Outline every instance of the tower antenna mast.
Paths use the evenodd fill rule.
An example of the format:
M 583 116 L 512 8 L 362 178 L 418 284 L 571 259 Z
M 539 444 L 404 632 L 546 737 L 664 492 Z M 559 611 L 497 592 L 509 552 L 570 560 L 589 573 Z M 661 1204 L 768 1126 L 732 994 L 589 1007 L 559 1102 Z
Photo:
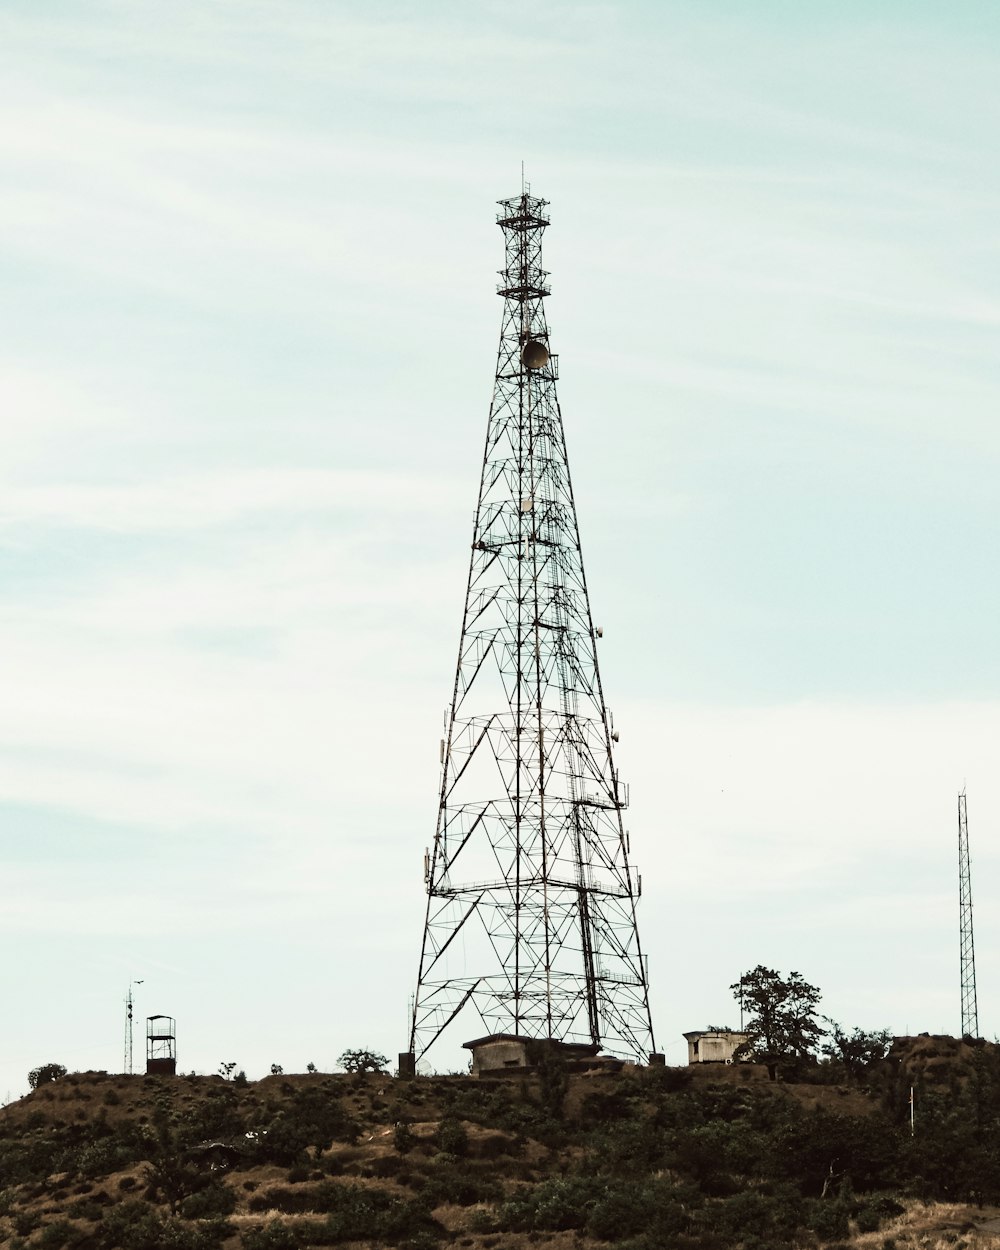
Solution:
M 126 999 L 126 1017 L 124 1066 L 126 1074 L 132 1075 L 133 1069 L 133 986 L 143 984 L 143 980 L 136 980 L 129 983 Z
M 979 1037 L 973 927 L 970 854 L 969 848 L 966 795 L 964 787 L 958 798 L 959 897 L 960 905 L 960 972 L 961 994 L 961 1036 Z
M 424 859 L 428 901 L 411 1027 L 409 1061 L 416 1062 L 460 1014 L 473 1016 L 477 1032 L 580 1043 L 641 1061 L 654 1049 L 646 966 L 635 917 L 642 882 L 630 860 L 629 837 L 623 822 L 628 794 L 613 761 L 614 726 L 604 699 L 596 649 L 603 631 L 593 626 L 556 385 L 557 358 L 551 351 L 544 301 L 550 290 L 541 252 L 548 205 L 524 184 L 519 195 L 499 202 L 506 261 L 497 290 L 505 303 L 475 521 L 457 668 L 442 744 L 438 818 L 433 846 Z

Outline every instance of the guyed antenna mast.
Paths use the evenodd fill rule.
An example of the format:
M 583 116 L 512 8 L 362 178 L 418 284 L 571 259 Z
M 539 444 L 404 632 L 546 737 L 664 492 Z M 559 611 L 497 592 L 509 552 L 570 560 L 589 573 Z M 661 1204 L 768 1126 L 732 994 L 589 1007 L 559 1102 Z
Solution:
M 124 1062 L 125 1072 L 130 1075 L 133 1073 L 133 986 L 143 984 L 143 980 L 137 980 L 129 983 L 126 999 L 126 1017 Z
M 960 946 L 961 1026 L 961 1036 L 979 1037 L 974 947 L 970 859 L 968 833 L 966 795 L 964 788 L 958 797 L 959 854 Z

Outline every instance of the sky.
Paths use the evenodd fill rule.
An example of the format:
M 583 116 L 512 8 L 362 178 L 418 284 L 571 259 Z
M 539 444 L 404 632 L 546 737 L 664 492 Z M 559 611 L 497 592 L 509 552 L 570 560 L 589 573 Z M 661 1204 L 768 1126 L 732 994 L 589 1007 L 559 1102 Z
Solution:
M 344 1048 L 404 1051 L 424 913 L 423 852 L 434 836 L 441 714 L 450 695 L 502 304 L 494 290 L 503 255 L 494 202 L 529 185 L 550 202 L 548 312 L 605 688 L 622 739 L 615 759 L 632 796 L 627 822 L 644 889 L 639 914 L 658 1047 L 680 1064 L 685 1030 L 739 1021 L 729 985 L 757 963 L 800 974 L 823 990 L 821 1010 L 847 1027 L 954 1033 L 960 1028 L 956 794 L 967 787 L 981 1033 L 999 1032 L 1000 651 L 994 637 L 998 611 L 1000 328 L 1000 10 L 978 3 L 525 3 L 124 0 L 5 0 L 0 7 L 0 1025 L 0 1101 L 20 1095 L 34 1065 L 122 1071 L 125 992 L 135 980 L 138 1066 L 145 1015 L 176 1016 L 181 1071 L 333 1069 Z M 428 1056 L 441 1072 L 465 1067 L 458 1048 Z

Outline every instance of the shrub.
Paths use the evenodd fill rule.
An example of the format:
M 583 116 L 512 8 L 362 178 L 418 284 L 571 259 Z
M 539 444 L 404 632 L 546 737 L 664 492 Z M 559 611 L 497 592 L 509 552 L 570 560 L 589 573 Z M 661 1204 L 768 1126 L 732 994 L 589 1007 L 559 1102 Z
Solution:
M 142 1200 L 132 1198 L 108 1210 L 99 1229 L 100 1245 L 108 1250 L 147 1250 L 151 1247 L 160 1245 L 160 1238 L 163 1231 L 163 1222 L 154 1208 Z
M 217 1181 L 210 1184 L 203 1189 L 184 1198 L 180 1205 L 180 1213 L 187 1219 L 205 1219 L 215 1216 L 225 1216 L 230 1214 L 236 1209 L 237 1195 L 233 1189 L 221 1182 Z
M 84 1197 L 69 1205 L 68 1211 L 77 1218 L 98 1221 L 103 1218 L 104 1204 L 90 1197 Z
M 397 1176 L 406 1168 L 405 1160 L 398 1155 L 388 1155 L 381 1157 L 377 1157 L 371 1160 L 369 1168 L 373 1176 L 380 1178 L 389 1178 Z
M 454 1118 L 449 1117 L 441 1120 L 435 1135 L 435 1143 L 440 1151 L 461 1158 L 467 1156 L 469 1149 L 468 1134 L 461 1122 Z
M 561 1178 L 545 1180 L 531 1189 L 523 1190 L 500 1206 L 496 1213 L 496 1224 L 501 1231 L 555 1231 L 584 1228 L 594 1201 L 594 1188 L 591 1179 L 581 1177 Z
M 586 1228 L 590 1235 L 601 1240 L 616 1241 L 620 1238 L 638 1235 L 646 1231 L 655 1232 L 660 1238 L 683 1232 L 689 1221 L 683 1205 L 662 1187 L 638 1181 L 612 1184 L 600 1191 L 587 1219 Z
M 34 1212 L 21 1211 L 13 1214 L 13 1223 L 15 1232 L 20 1236 L 30 1236 L 39 1226 L 40 1222 L 40 1216 Z
M 44 1250 L 59 1250 L 81 1239 L 82 1234 L 72 1223 L 62 1218 L 46 1226 L 42 1231 L 34 1244 Z
M 93 1178 L 104 1176 L 142 1159 L 147 1151 L 135 1143 L 129 1143 L 127 1139 L 109 1136 L 86 1144 L 77 1151 L 71 1163 L 81 1175 Z M 67 1164 L 67 1171 L 71 1162 L 70 1157 L 60 1161 Z
M 636 1170 L 647 1171 L 661 1166 L 665 1158 L 667 1140 L 664 1131 L 648 1119 L 628 1119 L 612 1122 L 605 1131 L 593 1134 L 591 1141 L 593 1149 L 603 1168 L 635 1176 Z
M 248 1204 L 250 1211 L 276 1209 L 284 1214 L 323 1213 L 328 1217 L 322 1228 L 323 1245 L 341 1241 L 385 1241 L 395 1245 L 402 1238 L 421 1231 L 436 1232 L 437 1226 L 428 1214 L 426 1202 L 400 1200 L 385 1190 L 327 1181 L 312 1188 L 298 1187 L 292 1189 L 276 1187 L 252 1196 Z
M 470 1206 L 480 1203 L 494 1203 L 502 1201 L 504 1194 L 502 1185 L 492 1176 L 481 1176 L 460 1166 L 446 1165 L 436 1167 L 433 1173 L 425 1178 L 419 1189 L 420 1197 L 430 1210 L 445 1203 L 463 1206 Z
M 395 1127 L 393 1136 L 394 1148 L 400 1155 L 404 1155 L 410 1151 L 417 1143 L 417 1139 L 407 1123 L 398 1123 Z
M 210 1223 L 194 1225 L 175 1219 L 166 1219 L 163 1224 L 160 1239 L 156 1244 L 156 1250 L 214 1250 L 218 1243 L 224 1239 L 230 1231 L 227 1226 Z
M 382 1191 L 354 1186 L 341 1186 L 337 1207 L 328 1216 L 324 1233 L 336 1242 L 369 1240 L 386 1242 L 391 1245 L 402 1245 L 423 1235 L 437 1234 L 441 1230 L 421 1202 L 400 1200 Z
M 846 1238 L 849 1234 L 850 1207 L 846 1202 L 839 1200 L 814 1199 L 806 1203 L 804 1223 L 823 1240 L 833 1240 L 839 1238 Z
M 241 1234 L 241 1243 L 245 1250 L 297 1250 L 300 1243 L 292 1227 L 283 1221 L 274 1219 L 262 1225 L 244 1230 Z
M 870 1233 L 878 1230 L 882 1222 L 882 1213 L 875 1204 L 866 1204 L 857 1211 L 855 1216 L 858 1232 L 863 1233 Z
M 312 1147 L 318 1154 L 328 1149 L 334 1141 L 356 1142 L 359 1130 L 358 1126 L 341 1104 L 332 1082 L 325 1081 L 318 1085 L 312 1085 L 295 1090 L 286 1109 L 276 1114 L 272 1120 L 257 1130 L 253 1148 L 258 1161 L 287 1166 L 303 1162 L 306 1151 Z
M 788 1240 L 800 1218 L 800 1204 L 788 1193 L 778 1197 L 748 1190 L 724 1199 L 706 1204 L 698 1216 L 698 1227 L 731 1244 L 744 1240 L 750 1236 L 768 1240 Z

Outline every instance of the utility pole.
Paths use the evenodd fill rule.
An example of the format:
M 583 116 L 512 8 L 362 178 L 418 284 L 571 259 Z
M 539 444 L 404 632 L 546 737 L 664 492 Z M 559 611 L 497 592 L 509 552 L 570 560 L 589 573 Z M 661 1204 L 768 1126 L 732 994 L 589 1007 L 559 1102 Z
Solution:
M 506 261 L 497 290 L 505 303 L 472 541 L 457 668 L 440 750 L 441 766 L 437 829 L 423 866 L 428 900 L 410 1037 L 410 1062 L 423 1055 L 461 1012 L 475 1017 L 474 1032 L 597 1045 L 613 1054 L 642 1061 L 654 1049 L 646 965 L 639 941 L 635 910 L 641 887 L 623 820 L 629 794 L 612 760 L 618 736 L 604 698 L 596 650 L 603 631 L 593 624 L 556 385 L 558 359 L 552 352 L 544 301 L 550 290 L 541 254 L 548 205 L 524 184 L 520 195 L 499 202 Z

